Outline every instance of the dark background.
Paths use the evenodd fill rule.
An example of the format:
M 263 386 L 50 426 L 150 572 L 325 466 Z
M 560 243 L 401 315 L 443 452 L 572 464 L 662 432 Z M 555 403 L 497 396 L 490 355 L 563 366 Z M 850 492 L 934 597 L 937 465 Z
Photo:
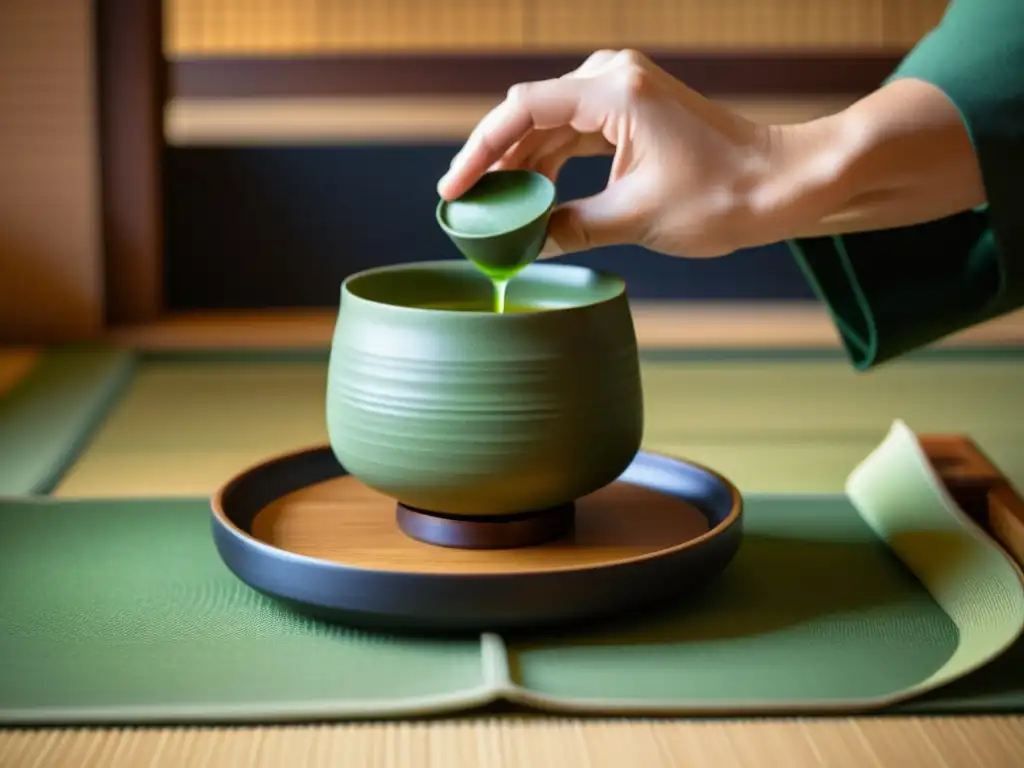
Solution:
M 379 145 L 332 147 L 177 147 L 166 150 L 167 299 L 170 310 L 337 306 L 340 281 L 353 272 L 383 264 L 460 257 L 435 223 L 436 185 L 458 147 L 454 144 L 412 145 Z M 782 244 L 708 260 L 675 259 L 632 247 L 604 248 L 565 260 L 617 273 L 627 280 L 632 299 L 769 300 L 811 299 L 814 295 Z M 592 194 L 605 185 L 610 165 L 608 157 L 572 160 L 558 181 L 560 200 Z

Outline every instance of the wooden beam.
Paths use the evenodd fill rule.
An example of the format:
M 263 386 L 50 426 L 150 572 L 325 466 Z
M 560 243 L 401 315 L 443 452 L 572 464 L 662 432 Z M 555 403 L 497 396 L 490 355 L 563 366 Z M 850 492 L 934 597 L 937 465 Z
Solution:
M 841 349 L 838 334 L 824 307 L 817 301 L 779 303 L 699 302 L 650 302 L 632 301 L 632 312 L 639 343 L 644 349 Z M 153 323 L 113 329 L 107 337 L 110 342 L 142 350 L 328 348 L 338 313 L 333 309 L 281 309 L 261 311 L 188 312 L 168 315 Z M 1019 311 L 963 331 L 935 344 L 938 348 L 1024 348 L 1024 311 Z
M 163 224 L 162 183 L 163 115 L 166 69 L 162 53 L 162 3 L 158 0 L 96 0 L 100 149 L 105 267 L 106 321 L 110 324 L 147 322 L 159 316 L 163 306 Z
M 462 142 L 501 97 L 473 96 L 404 96 L 305 98 L 298 97 L 213 99 L 176 99 L 169 102 L 165 111 L 165 139 L 169 146 L 280 146 L 370 143 L 377 145 L 395 143 Z M 854 96 L 809 96 L 805 97 L 728 97 L 716 101 L 753 121 L 768 124 L 804 122 L 841 111 L 854 102 Z
M 504 93 L 513 83 L 557 77 L 579 66 L 586 53 L 489 52 L 485 53 L 374 53 L 287 57 L 182 57 L 169 62 L 169 97 L 215 99 L 234 98 L 429 95 L 491 95 Z M 871 49 L 864 51 L 765 51 L 652 52 L 651 57 L 661 66 L 699 92 L 711 96 L 749 96 L 784 95 L 789 96 L 866 94 L 878 87 L 899 63 L 905 51 Z

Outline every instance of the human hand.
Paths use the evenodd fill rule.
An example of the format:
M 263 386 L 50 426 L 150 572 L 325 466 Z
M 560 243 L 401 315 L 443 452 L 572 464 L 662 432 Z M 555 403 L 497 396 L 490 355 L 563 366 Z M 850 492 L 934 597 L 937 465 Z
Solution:
M 447 201 L 461 196 L 489 169 L 532 169 L 555 180 L 564 164 L 574 156 L 613 155 L 609 185 L 598 195 L 561 204 L 552 214 L 545 257 L 614 244 L 638 244 L 665 254 L 690 257 L 721 256 L 752 243 L 749 216 L 760 181 L 770 171 L 773 146 L 770 129 L 744 119 L 696 93 L 636 51 L 599 51 L 591 55 L 578 69 L 554 80 L 513 85 L 506 98 L 479 123 L 437 187 Z

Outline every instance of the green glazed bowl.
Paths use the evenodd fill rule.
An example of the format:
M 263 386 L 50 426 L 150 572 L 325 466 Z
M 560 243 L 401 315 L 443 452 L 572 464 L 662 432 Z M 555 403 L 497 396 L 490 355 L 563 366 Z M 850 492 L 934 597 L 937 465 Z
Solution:
M 458 516 L 504 515 L 542 510 L 572 501 L 614 481 L 630 464 L 642 444 L 643 408 L 637 341 L 622 279 L 573 265 L 537 263 L 526 267 L 508 286 L 508 303 L 513 308 L 536 307 L 536 311 L 492 313 L 492 283 L 466 260 L 456 260 L 391 266 L 362 272 L 344 280 L 328 372 L 327 425 L 332 451 L 344 467 L 366 485 L 412 508 Z
M 489 171 L 463 196 L 453 201 L 439 200 L 435 215 L 439 225 L 463 255 L 486 273 L 501 278 L 511 275 L 538 257 L 545 243 L 548 225 L 556 198 L 555 185 L 546 177 L 536 172 L 521 170 Z

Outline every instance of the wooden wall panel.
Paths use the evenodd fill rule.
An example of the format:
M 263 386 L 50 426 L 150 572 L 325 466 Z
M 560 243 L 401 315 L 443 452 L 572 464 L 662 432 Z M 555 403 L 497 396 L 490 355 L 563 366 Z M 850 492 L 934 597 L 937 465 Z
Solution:
M 268 52 L 284 51 L 299 52 L 316 49 L 324 43 L 318 10 L 320 5 L 317 0 L 288 0 L 284 2 L 272 0 L 164 0 L 166 34 L 170 49 L 174 50 L 183 45 L 196 52 L 228 53 L 242 50 Z M 338 7 L 342 4 L 329 4 Z
M 1 0 L 0 5 L 0 342 L 28 343 L 83 339 L 99 333 L 103 322 L 103 275 L 100 218 L 92 5 L 89 0 Z
M 941 19 L 948 4 L 948 0 L 913 0 L 913 2 L 895 2 L 888 0 L 884 4 L 884 27 L 886 35 L 885 44 L 897 46 L 910 46 L 917 42 L 926 31 L 934 27 Z
M 165 48 L 169 55 L 221 55 L 244 54 L 281 55 L 316 52 L 438 49 L 443 50 L 473 50 L 516 49 L 523 46 L 523 10 L 527 0 L 304 0 L 165 0 Z
M 589 51 L 610 46 L 610 42 L 620 38 L 623 31 L 623 18 L 627 15 L 622 9 L 622 0 L 590 0 L 584 5 L 563 0 L 527 0 L 524 15 L 523 39 L 525 48 L 552 51 L 568 50 L 577 51 Z
M 396 48 L 402 50 L 495 50 L 520 48 L 522 44 L 524 0 L 435 0 L 431 3 L 420 0 L 377 0 L 377 2 L 320 3 L 320 24 L 325 48 L 346 50 L 355 49 L 378 50 Z
M 623 13 L 622 27 L 624 38 L 639 48 L 673 48 L 828 47 L 877 47 L 883 43 L 882 7 L 885 0 L 718 0 L 714 4 L 698 0 L 628 0 L 629 11 Z
M 736 47 L 874 47 L 894 43 L 900 45 L 912 44 L 939 19 L 946 0 L 165 0 L 167 24 L 166 47 L 171 55 L 269 55 L 391 50 L 479 51 L 527 48 L 538 50 L 590 50 L 600 47 L 685 48 Z

